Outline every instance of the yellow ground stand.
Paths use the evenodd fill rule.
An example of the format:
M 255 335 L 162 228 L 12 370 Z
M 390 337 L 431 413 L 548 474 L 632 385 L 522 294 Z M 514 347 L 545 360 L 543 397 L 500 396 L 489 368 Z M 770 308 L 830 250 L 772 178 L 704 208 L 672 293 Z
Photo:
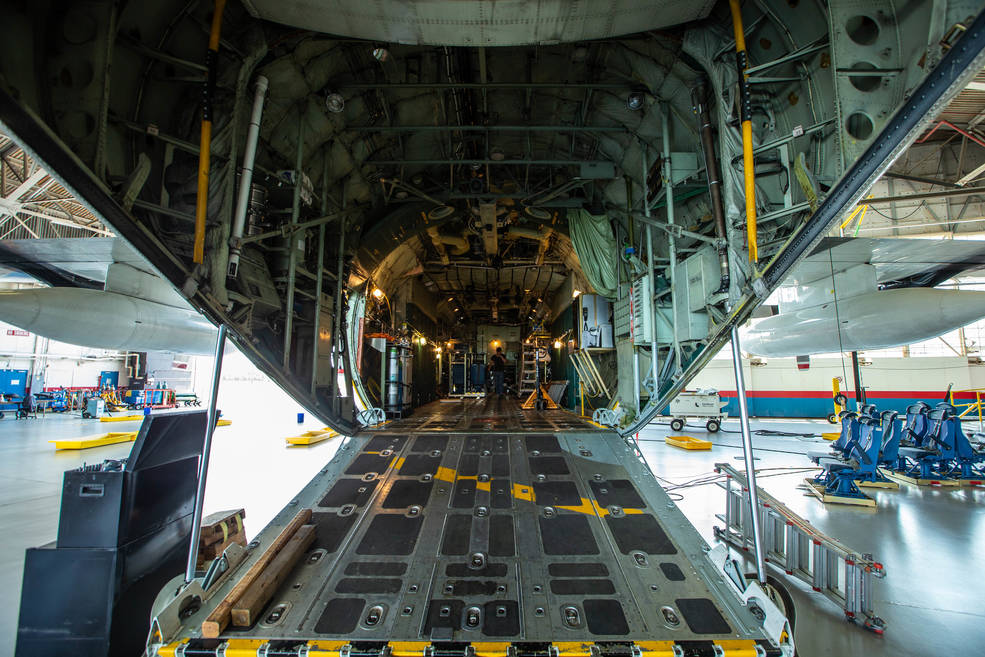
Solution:
M 840 432 L 825 432 L 821 434 L 823 439 L 827 441 L 834 441 L 838 439 L 840 435 Z
M 679 435 L 681 436 L 668 436 L 664 439 L 666 444 L 681 448 L 687 450 L 712 450 L 712 442 L 690 436 Z
M 335 431 L 327 427 L 320 430 L 313 430 L 307 431 L 300 435 L 284 438 L 288 444 L 294 446 L 307 446 L 319 443 L 326 440 L 336 437 L 340 435 Z
M 133 421 L 142 420 L 144 416 L 141 414 L 129 414 L 131 415 L 111 416 L 104 416 L 100 418 L 100 422 L 118 422 Z
M 112 432 L 97 436 L 92 436 L 80 438 L 55 440 L 48 441 L 54 444 L 56 450 L 76 450 L 134 441 L 138 434 L 137 430 L 132 432 Z
M 548 393 L 547 386 L 541 384 L 541 390 L 547 409 L 558 409 L 559 407 L 557 403 L 552 399 Z M 529 410 L 535 408 L 537 397 L 537 392 L 535 389 L 521 406 L 524 410 Z
M 115 416 L 104 416 L 100 418 L 100 422 L 118 422 L 142 420 L 145 416 L 142 414 L 129 414 L 131 415 Z M 230 426 L 233 421 L 226 419 L 219 419 L 216 426 Z

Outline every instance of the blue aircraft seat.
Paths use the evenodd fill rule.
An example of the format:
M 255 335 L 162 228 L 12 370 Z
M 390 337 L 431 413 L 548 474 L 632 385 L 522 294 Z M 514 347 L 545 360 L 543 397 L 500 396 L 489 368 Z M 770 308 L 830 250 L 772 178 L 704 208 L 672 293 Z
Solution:
M 879 465 L 891 468 L 903 467 L 904 464 L 899 455 L 900 444 L 902 433 L 901 429 L 899 425 L 898 414 L 896 411 L 888 410 L 881 413 L 882 439 L 882 445 L 879 460 Z
M 927 414 L 930 410 L 930 406 L 922 401 L 920 401 L 907 407 L 904 426 L 902 431 L 901 442 L 904 446 L 913 447 L 919 447 L 922 445 L 930 426 Z

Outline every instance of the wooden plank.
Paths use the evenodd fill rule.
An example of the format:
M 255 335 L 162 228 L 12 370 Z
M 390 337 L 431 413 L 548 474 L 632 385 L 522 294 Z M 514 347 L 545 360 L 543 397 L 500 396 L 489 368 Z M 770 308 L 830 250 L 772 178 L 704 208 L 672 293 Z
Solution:
M 268 602 L 314 541 L 317 528 L 313 525 L 304 525 L 299 529 L 271 563 L 234 605 L 231 612 L 231 624 L 238 627 L 251 627 Z
M 312 514 L 311 509 L 304 509 L 299 512 L 274 540 L 264 553 L 250 568 L 201 625 L 203 638 L 217 638 L 229 623 L 232 607 L 252 584 L 256 580 L 301 527 L 309 522 Z

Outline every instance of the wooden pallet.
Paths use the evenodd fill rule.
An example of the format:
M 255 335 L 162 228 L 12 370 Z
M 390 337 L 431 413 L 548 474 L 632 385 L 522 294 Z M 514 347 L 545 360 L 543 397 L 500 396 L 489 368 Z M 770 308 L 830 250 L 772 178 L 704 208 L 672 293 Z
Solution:
M 899 489 L 899 482 L 888 480 L 882 481 L 856 481 L 856 483 L 859 487 L 888 489 L 897 490 Z M 880 472 L 885 477 L 885 473 L 880 470 Z
M 946 487 L 956 487 L 961 485 L 958 480 L 946 478 L 933 478 L 923 479 L 916 477 L 912 477 L 892 470 L 888 470 L 883 473 L 889 478 L 900 483 L 906 483 L 921 486 Z
M 811 478 L 806 478 L 805 481 L 808 485 L 808 491 L 824 503 L 832 503 L 859 506 L 872 508 L 876 507 L 876 500 L 867 496 L 863 498 L 854 498 L 832 495 L 826 493 L 824 486 L 816 483 Z

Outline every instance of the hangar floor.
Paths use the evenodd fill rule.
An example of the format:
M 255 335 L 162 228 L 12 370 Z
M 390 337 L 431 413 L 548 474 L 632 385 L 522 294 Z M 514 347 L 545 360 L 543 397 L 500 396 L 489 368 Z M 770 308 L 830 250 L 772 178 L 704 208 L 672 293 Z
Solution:
M 846 624 L 839 609 L 796 583 L 790 585 L 798 609 L 797 641 L 800 655 L 811 657 L 830 655 L 886 655 L 969 654 L 985 643 L 985 574 L 977 565 L 974 549 L 985 541 L 985 491 L 903 488 L 898 491 L 875 491 L 878 510 L 825 506 L 800 489 L 808 449 L 818 449 L 820 439 L 756 436 L 755 441 L 762 486 L 828 534 L 861 551 L 870 552 L 887 567 L 887 579 L 876 582 L 874 609 L 888 624 L 883 638 Z M 0 538 L 0 588 L 4 611 L 0 616 L 0 655 L 12 654 L 24 548 L 54 539 L 62 471 L 84 462 L 126 456 L 130 444 L 54 454 L 48 439 L 96 434 L 93 422 L 67 416 L 50 416 L 36 421 L 0 420 L 0 527 L 7 529 Z M 282 438 L 298 431 L 292 413 L 268 414 L 262 424 L 245 420 L 246 404 L 240 412 L 228 412 L 234 423 L 216 434 L 205 512 L 238 506 L 247 508 L 247 532 L 254 535 L 334 455 L 338 440 L 305 449 L 285 449 Z M 641 448 L 656 476 L 661 477 L 682 511 L 710 544 L 724 503 L 724 492 L 712 484 L 677 487 L 710 474 L 715 462 L 728 461 L 740 468 L 739 435 L 725 432 L 712 437 L 716 447 L 710 452 L 686 452 L 663 444 L 669 427 L 654 424 L 639 436 Z M 754 428 L 819 433 L 830 426 L 816 422 L 754 422 Z M 471 414 L 497 423 L 495 408 Z M 113 430 L 133 430 L 137 424 L 111 424 Z M 737 429 L 736 422 L 727 422 L 725 430 Z M 437 422 L 419 415 L 420 424 Z M 252 480 L 259 482 L 246 488 L 239 483 Z M 705 438 L 702 429 L 686 431 Z

